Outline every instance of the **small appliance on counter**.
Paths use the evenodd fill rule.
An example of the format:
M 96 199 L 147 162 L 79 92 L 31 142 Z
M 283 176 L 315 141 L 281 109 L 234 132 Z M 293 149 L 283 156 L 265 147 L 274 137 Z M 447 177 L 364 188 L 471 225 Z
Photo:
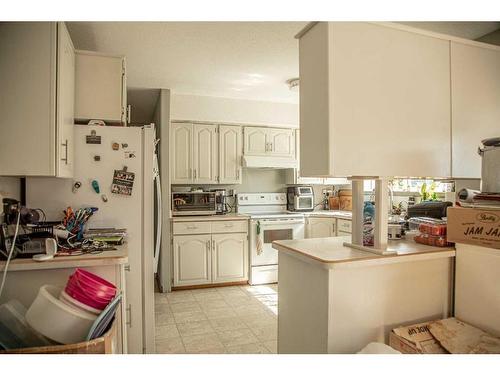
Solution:
M 229 211 L 229 206 L 227 202 L 228 197 L 228 193 L 227 190 L 223 189 L 216 189 L 212 191 L 215 193 L 216 215 L 222 215 L 227 214 L 230 210 Z
M 500 193 L 500 137 L 499 137 L 482 140 L 482 147 L 477 150 L 482 159 L 481 178 L 481 192 L 486 193 Z
M 287 209 L 290 211 L 303 211 L 301 212 L 313 211 L 314 207 L 314 195 L 313 191 L 312 186 L 288 186 L 287 189 Z
M 216 192 L 194 191 L 187 192 L 172 192 L 172 216 L 177 216 L 211 215 L 215 215 L 217 213 L 216 198 Z
M 447 216 L 447 208 L 452 206 L 453 204 L 452 202 L 434 201 L 427 201 L 408 207 L 407 218 L 418 217 L 429 217 L 433 218 L 440 219 Z

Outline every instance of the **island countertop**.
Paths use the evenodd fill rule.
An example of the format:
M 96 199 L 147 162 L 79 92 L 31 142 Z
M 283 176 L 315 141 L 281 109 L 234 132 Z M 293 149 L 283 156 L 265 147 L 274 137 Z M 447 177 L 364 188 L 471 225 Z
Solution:
M 122 245 L 116 246 L 116 250 L 108 250 L 97 253 L 92 253 L 79 255 L 65 256 L 56 256 L 54 259 L 45 261 L 36 261 L 31 258 L 16 258 L 11 260 L 8 268 L 8 272 L 17 271 L 43 270 L 81 267 L 108 266 L 120 265 L 128 263 L 128 248 L 126 244 Z M 0 271 L 3 271 L 5 267 L 6 261 L 0 261 Z
M 348 236 L 341 237 L 335 237 L 308 239 L 290 240 L 274 241 L 272 245 L 276 250 L 281 251 L 293 256 L 297 256 L 303 258 L 303 260 L 315 263 L 330 268 L 337 266 L 347 266 L 350 264 L 359 263 L 359 265 L 369 263 L 389 263 L 402 261 L 417 260 L 418 258 L 455 257 L 455 249 L 451 247 L 437 247 L 424 245 L 411 241 L 406 240 L 390 241 L 388 247 L 389 250 L 394 250 L 394 254 L 386 255 L 380 255 L 373 253 L 344 246 L 344 242 L 350 242 L 351 238 Z

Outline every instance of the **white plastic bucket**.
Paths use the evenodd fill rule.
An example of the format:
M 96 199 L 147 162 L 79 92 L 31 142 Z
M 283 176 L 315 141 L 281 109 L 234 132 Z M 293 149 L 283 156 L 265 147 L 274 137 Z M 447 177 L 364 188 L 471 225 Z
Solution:
M 96 318 L 96 315 L 78 308 L 69 305 L 57 299 L 63 288 L 51 285 L 45 285 L 40 288 L 38 295 L 26 313 L 26 319 L 29 325 L 34 329 L 45 336 L 57 342 L 64 344 L 69 344 L 84 341 L 92 324 Z

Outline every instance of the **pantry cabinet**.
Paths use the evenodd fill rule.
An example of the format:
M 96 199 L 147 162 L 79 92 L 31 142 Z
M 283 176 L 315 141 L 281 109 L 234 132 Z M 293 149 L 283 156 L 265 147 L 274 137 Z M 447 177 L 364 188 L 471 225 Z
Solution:
M 469 45 L 451 41 L 451 74 L 452 106 L 452 176 L 459 178 L 481 178 L 481 157 L 476 153 L 482 139 L 500 136 L 500 47 L 490 46 Z
M 224 184 L 242 184 L 242 128 L 239 126 L 231 126 L 219 125 L 219 183 Z
M 75 81 L 75 57 L 74 48 L 64 22 L 35 22 L 31 23 L 13 22 L 0 24 L 0 88 L 0 175 L 25 176 L 42 176 L 71 177 L 73 173 L 73 137 Z
M 450 49 L 448 40 L 412 32 L 393 26 L 369 23 L 347 22 L 321 22 L 311 25 L 298 35 L 299 41 L 300 86 L 301 172 L 303 176 L 327 176 L 334 177 L 357 176 L 450 176 Z
M 295 136 L 294 129 L 280 128 L 248 127 L 244 127 L 244 154 L 251 156 L 267 156 L 291 158 L 295 158 Z
M 206 235 L 196 235 L 174 236 L 173 242 L 174 278 L 174 286 L 206 284 L 211 282 L 211 253 L 210 249 L 211 235 Z
M 126 77 L 126 72 L 125 57 L 89 51 L 78 50 L 76 53 L 76 83 L 75 106 L 75 120 L 82 122 L 86 122 L 91 119 L 102 120 L 108 123 L 122 123 L 131 122 L 127 118 Z
M 306 238 L 317 238 L 332 237 L 336 236 L 336 218 L 322 217 L 308 217 L 306 223 Z
M 248 240 L 247 236 L 248 226 L 248 220 L 231 220 L 215 221 L 211 220 L 195 222 L 178 222 L 174 219 L 172 231 L 173 263 L 173 286 L 176 287 L 246 281 L 248 277 Z

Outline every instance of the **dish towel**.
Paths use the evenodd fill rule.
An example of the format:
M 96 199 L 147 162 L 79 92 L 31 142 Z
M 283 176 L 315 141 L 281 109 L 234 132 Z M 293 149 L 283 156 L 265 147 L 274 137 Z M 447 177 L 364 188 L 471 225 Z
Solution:
M 262 238 L 260 225 L 260 221 L 257 221 L 257 231 L 256 229 L 257 238 L 256 249 L 257 255 L 261 255 L 263 251 L 263 243 Z

